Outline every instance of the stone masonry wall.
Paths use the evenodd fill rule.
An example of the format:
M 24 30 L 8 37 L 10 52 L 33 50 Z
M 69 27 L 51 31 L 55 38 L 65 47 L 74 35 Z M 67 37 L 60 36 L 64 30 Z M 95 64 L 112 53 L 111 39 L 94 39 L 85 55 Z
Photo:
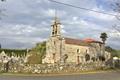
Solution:
M 100 62 L 99 63 L 97 62 L 95 63 L 90 63 L 77 65 L 72 63 L 62 65 L 58 64 L 26 64 L 22 65 L 16 64 L 18 65 L 13 65 L 10 67 L 9 68 L 8 72 L 17 73 L 36 73 L 40 74 L 51 73 L 64 73 L 75 72 L 90 71 L 101 69 L 105 68 L 106 67 L 104 63 Z M 0 67 L 0 72 L 3 72 L 3 67 Z

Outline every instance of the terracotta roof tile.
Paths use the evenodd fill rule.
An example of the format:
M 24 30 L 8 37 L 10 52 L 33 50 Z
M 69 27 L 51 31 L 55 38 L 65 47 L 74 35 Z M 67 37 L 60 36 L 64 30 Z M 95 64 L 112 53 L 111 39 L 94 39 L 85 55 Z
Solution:
M 67 44 L 71 44 L 84 46 L 89 46 L 91 42 L 92 43 L 103 43 L 99 41 L 95 41 L 94 39 L 86 39 L 82 40 L 70 38 L 64 38 L 65 40 L 66 45 Z

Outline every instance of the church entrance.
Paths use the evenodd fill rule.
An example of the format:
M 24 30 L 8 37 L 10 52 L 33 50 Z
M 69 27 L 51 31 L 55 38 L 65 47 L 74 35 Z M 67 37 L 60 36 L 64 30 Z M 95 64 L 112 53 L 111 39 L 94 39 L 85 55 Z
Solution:
M 88 54 L 85 55 L 85 60 L 86 62 L 90 60 L 90 55 Z

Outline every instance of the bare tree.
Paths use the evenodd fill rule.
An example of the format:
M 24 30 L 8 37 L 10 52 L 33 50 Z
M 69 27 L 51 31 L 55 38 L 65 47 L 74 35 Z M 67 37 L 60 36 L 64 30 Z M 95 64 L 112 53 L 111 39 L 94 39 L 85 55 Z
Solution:
M 1 0 L 2 2 L 6 0 Z
M 116 0 L 112 5 L 114 6 L 112 7 L 115 12 L 117 12 L 116 18 L 117 18 L 119 22 L 120 20 L 120 0 Z M 116 31 L 120 33 L 120 26 L 118 25 L 114 25 L 113 27 Z
M 1 9 L 0 7 L 0 20 L 1 18 L 1 17 L 3 14 L 4 9 Z M 7 0 L 0 0 L 0 2 L 5 2 Z
M 113 26 L 112 26 L 116 31 L 120 33 L 120 25 L 115 25 Z

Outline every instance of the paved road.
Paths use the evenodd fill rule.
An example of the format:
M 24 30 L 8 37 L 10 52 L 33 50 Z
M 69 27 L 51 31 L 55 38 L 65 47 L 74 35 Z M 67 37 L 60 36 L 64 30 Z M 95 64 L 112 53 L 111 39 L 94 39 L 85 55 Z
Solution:
M 120 80 L 120 72 L 108 72 L 106 73 L 98 73 L 94 74 L 96 73 L 92 74 L 86 74 L 72 75 L 58 76 L 10 76 L 0 75 L 0 80 Z

